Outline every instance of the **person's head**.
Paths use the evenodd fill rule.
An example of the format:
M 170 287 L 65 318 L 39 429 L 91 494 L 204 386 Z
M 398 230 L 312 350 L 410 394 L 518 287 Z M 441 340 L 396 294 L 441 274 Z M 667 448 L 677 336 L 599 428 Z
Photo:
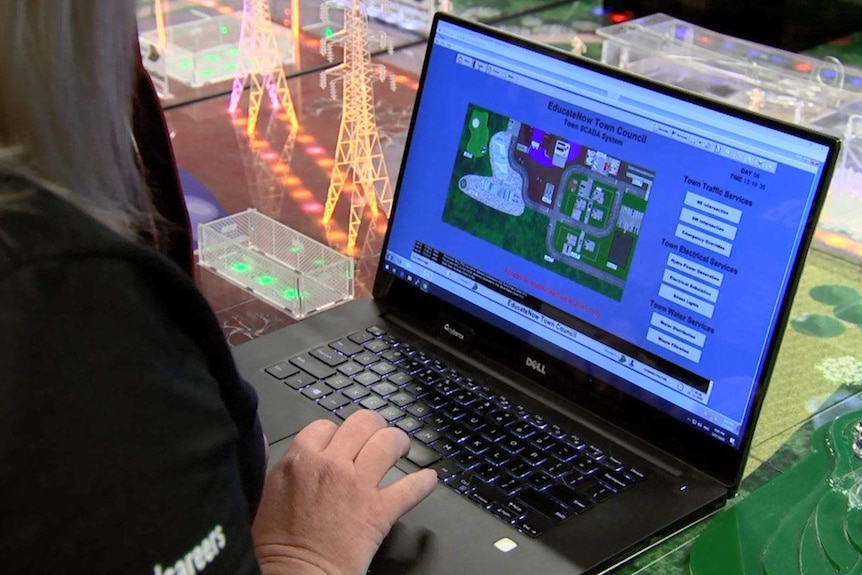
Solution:
M 131 231 L 142 216 L 147 200 L 137 166 L 131 127 L 132 100 L 137 42 L 134 0 L 0 0 L 0 173 L 23 175 L 69 197 L 72 201 L 114 228 L 126 232 Z

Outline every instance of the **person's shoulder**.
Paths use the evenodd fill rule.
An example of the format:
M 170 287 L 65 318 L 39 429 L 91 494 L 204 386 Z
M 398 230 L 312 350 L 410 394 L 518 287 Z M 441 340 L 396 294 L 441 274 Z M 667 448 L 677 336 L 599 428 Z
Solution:
M 132 248 L 133 243 L 119 236 L 65 199 L 52 192 L 21 179 L 0 177 L 0 276 L 12 269 L 19 269 L 31 262 L 69 257 L 77 255 L 121 251 Z

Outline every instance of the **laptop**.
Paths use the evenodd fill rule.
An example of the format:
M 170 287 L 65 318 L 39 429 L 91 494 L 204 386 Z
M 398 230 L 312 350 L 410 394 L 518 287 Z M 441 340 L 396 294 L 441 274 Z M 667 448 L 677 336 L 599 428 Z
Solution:
M 318 417 L 340 421 L 358 408 L 375 409 L 411 436 L 411 449 L 388 479 L 422 467 L 434 467 L 440 480 L 436 492 L 402 518 L 403 532 L 424 533 L 422 552 L 402 573 L 574 574 L 603 572 L 720 509 L 737 490 L 790 305 L 840 145 L 836 139 L 684 92 L 474 23 L 439 13 L 434 19 L 392 209 L 371 298 L 352 301 L 235 348 L 237 366 L 259 393 L 261 418 L 276 459 L 300 429 Z

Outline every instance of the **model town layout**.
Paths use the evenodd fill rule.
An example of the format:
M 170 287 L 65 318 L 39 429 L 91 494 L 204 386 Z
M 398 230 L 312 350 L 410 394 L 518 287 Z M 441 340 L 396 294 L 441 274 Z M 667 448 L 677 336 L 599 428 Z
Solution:
M 499 114 L 469 105 L 443 218 L 447 222 L 617 300 L 621 299 L 655 173 Z

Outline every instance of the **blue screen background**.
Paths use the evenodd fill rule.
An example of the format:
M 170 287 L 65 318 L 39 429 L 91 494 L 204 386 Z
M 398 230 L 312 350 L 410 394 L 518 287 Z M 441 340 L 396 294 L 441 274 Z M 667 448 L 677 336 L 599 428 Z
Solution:
M 458 64 L 453 51 L 436 44 L 426 72 L 424 94 L 419 105 L 409 156 L 403 170 L 396 222 L 391 229 L 388 249 L 408 258 L 417 239 L 544 300 L 713 381 L 709 407 L 739 422 L 744 418 L 754 377 L 760 362 L 778 300 L 782 297 L 784 277 L 810 201 L 813 174 L 781 163 L 774 174 L 761 171 L 759 182 L 765 184 L 765 191 L 730 180 L 730 173 L 739 173 L 739 162 L 651 133 L 646 144 L 627 140 L 620 147 L 566 126 L 565 117 L 548 109 L 549 101 L 574 106 Z M 468 106 L 472 103 L 654 171 L 656 175 L 621 301 L 616 301 L 510 253 L 467 232 L 446 224 L 441 218 Z M 712 319 L 690 313 L 714 327 L 715 333 L 707 334 L 700 363 L 692 362 L 646 340 L 652 314 L 651 299 L 672 306 L 658 294 L 669 253 L 679 253 L 663 245 L 662 238 L 715 257 L 739 270 L 737 276 L 726 271 Z M 674 236 L 686 192 L 694 192 L 743 211 L 731 256 L 727 259 Z M 600 311 L 597 318 L 503 274 L 505 266 Z M 686 185 L 684 176 L 706 181 L 752 200 L 752 207 Z M 586 113 L 617 124 L 621 123 L 587 109 Z

